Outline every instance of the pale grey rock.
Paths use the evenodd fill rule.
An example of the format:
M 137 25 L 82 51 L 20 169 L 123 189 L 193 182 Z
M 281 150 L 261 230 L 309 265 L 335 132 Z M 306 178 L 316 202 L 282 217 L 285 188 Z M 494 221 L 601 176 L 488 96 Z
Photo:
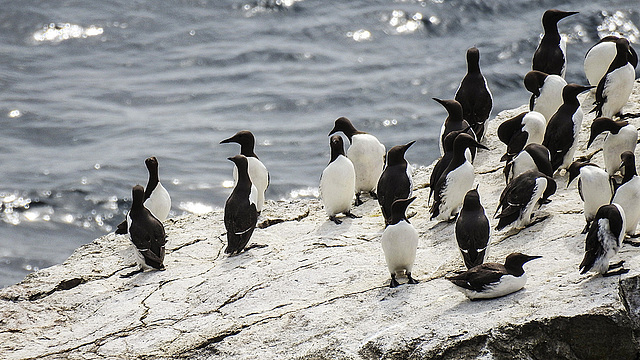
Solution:
M 415 170 L 416 200 L 409 209 L 411 221 L 421 235 L 413 274 L 421 284 L 388 288 L 389 278 L 380 242 L 384 222 L 376 201 L 369 200 L 353 211 L 360 219 L 347 219 L 339 226 L 328 220 L 318 200 L 271 201 L 266 205 L 250 243 L 264 245 L 230 258 L 222 253 L 226 240 L 221 211 L 166 220 L 168 245 L 164 271 L 152 271 L 125 278 L 119 276 L 131 271 L 135 262 L 127 238 L 110 234 L 80 248 L 65 263 L 32 273 L 19 284 L 0 290 L 0 358 L 5 359 L 337 359 L 635 359 L 640 348 L 637 337 L 640 327 L 640 249 L 625 245 L 614 260 L 624 259 L 631 273 L 613 278 L 578 274 L 584 245 L 582 205 L 574 184 L 566 190 L 566 175 L 556 175 L 558 191 L 536 215 L 541 221 L 517 233 L 511 230 L 493 231 L 488 261 L 502 262 L 507 254 L 516 251 L 544 257 L 524 265 L 530 279 L 522 291 L 498 299 L 471 302 L 443 277 L 464 267 L 453 236 L 454 224 L 430 222 L 426 204 L 428 184 L 429 167 Z M 523 107 L 499 114 L 488 126 L 486 144 L 492 151 L 480 151 L 476 159 L 476 179 L 484 206 L 492 216 L 504 184 L 500 157 L 505 148 L 494 135 L 500 122 L 523 111 Z M 578 154 L 584 154 L 592 114 L 585 115 Z M 640 87 L 638 82 L 625 112 L 640 112 Z M 598 140 L 591 150 L 597 163 L 602 163 Z M 582 109 L 590 111 L 592 99 L 588 93 Z M 631 119 L 637 127 L 640 119 Z

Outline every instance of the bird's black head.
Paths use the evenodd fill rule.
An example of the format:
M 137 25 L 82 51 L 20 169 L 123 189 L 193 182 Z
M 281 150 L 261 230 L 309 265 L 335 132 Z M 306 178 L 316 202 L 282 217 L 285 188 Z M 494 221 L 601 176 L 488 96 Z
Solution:
M 466 54 L 466 58 L 468 66 L 468 72 L 479 72 L 480 70 L 479 64 L 480 54 L 478 49 L 475 46 L 468 49 Z
M 345 117 L 341 117 L 337 119 L 336 118 L 333 129 L 330 131 L 329 136 L 337 132 L 343 132 L 348 138 L 351 142 L 352 136 L 360 132 L 353 126 L 350 120 Z
M 452 131 L 447 134 L 444 139 L 443 144 L 443 148 L 445 153 L 452 151 L 453 151 L 454 143 L 455 139 L 459 134 L 463 133 L 467 133 L 468 131 L 471 127 L 470 126 L 466 128 L 465 129 Z
M 632 54 L 630 50 L 630 46 L 629 42 L 626 38 L 622 37 L 620 37 L 615 41 L 616 47 L 616 52 L 619 53 L 624 54 L 626 60 L 630 60 L 632 56 Z
M 415 140 L 403 145 L 398 145 L 393 147 L 388 151 L 387 158 L 387 166 L 390 166 L 399 164 L 406 163 L 404 156 L 409 147 L 415 143 Z
M 622 162 L 621 163 L 620 168 L 624 168 L 624 172 L 623 183 L 625 183 L 629 180 L 635 175 L 638 175 L 635 166 L 635 154 L 631 151 L 626 151 L 621 154 L 621 158 Z
M 584 86 L 576 84 L 569 84 L 564 86 L 562 93 L 563 101 L 566 102 L 571 102 L 572 100 L 576 100 L 578 95 L 583 92 L 591 89 L 595 87 L 596 86 Z
M 393 202 L 391 208 L 391 219 L 388 225 L 393 225 L 403 220 L 408 221 L 406 217 L 406 210 L 409 205 L 417 198 L 415 197 L 405 199 L 398 199 Z
M 543 203 L 547 203 L 551 201 L 548 198 L 556 192 L 557 188 L 557 184 L 553 178 L 544 174 L 540 173 L 541 174 L 545 177 L 547 181 L 547 185 L 542 197 L 541 200 Z
M 247 156 L 255 156 L 254 151 L 255 142 L 255 138 L 251 131 L 243 130 L 238 132 L 233 136 L 229 138 L 222 140 L 219 144 L 228 143 L 236 143 L 241 145 L 241 154 Z
M 248 161 L 246 157 L 243 155 L 239 154 L 232 157 L 229 157 L 228 160 L 232 161 L 236 166 L 238 168 L 238 172 L 241 173 L 246 173 L 248 170 Z
M 597 166 L 584 159 L 577 159 L 569 166 L 567 170 L 569 175 L 568 178 L 567 184 L 567 188 L 580 173 L 580 169 L 585 166 L 589 165 L 592 166 Z
M 447 111 L 450 119 L 457 120 L 463 120 L 463 110 L 461 104 L 457 101 L 452 99 L 448 100 L 444 100 L 436 98 L 431 98 L 442 105 Z
M 345 153 L 344 148 L 344 144 L 342 136 L 341 136 L 337 134 L 331 136 L 330 141 L 331 158 L 330 162 L 334 161 L 338 156 L 343 155 L 344 157 Z
M 506 257 L 505 264 L 505 268 L 511 272 L 520 273 L 516 275 L 519 276 L 524 272 L 522 266 L 529 261 L 543 257 L 541 256 L 531 256 L 520 253 L 511 253 Z
M 545 30 L 546 31 L 550 29 L 557 29 L 557 22 L 564 18 L 579 13 L 577 12 L 571 12 L 563 11 L 555 9 L 551 9 L 544 12 L 542 19 L 542 23 Z
M 463 210 L 477 210 L 482 208 L 482 205 L 481 205 L 479 193 L 476 186 L 475 190 L 474 188 L 468 191 L 465 195 L 463 203 Z
M 135 185 L 132 189 L 132 208 L 139 208 L 139 207 L 143 206 L 145 195 L 144 187 L 140 185 Z
M 536 70 L 532 70 L 527 73 L 524 78 L 524 84 L 526 89 L 537 97 L 541 96 L 540 95 L 540 91 L 548 75 L 541 71 Z
M 146 159 L 145 160 L 145 164 L 150 173 L 154 171 L 157 171 L 158 167 L 158 162 L 156 157 L 153 156 Z

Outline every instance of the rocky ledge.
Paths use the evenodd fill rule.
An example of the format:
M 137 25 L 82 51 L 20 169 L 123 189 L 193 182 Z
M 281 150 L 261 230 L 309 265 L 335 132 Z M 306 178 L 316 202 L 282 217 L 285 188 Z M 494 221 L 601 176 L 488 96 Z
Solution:
M 625 244 L 617 255 L 631 271 L 627 274 L 608 278 L 578 273 L 584 245 L 582 205 L 574 184 L 566 189 L 566 175 L 555 175 L 559 186 L 551 202 L 535 214 L 542 220 L 519 232 L 493 230 L 488 261 L 502 262 L 507 254 L 516 251 L 544 257 L 524 266 L 530 278 L 523 290 L 500 299 L 471 302 L 443 277 L 463 267 L 453 236 L 453 223 L 430 222 L 427 209 L 429 167 L 416 170 L 414 177 L 418 199 L 410 208 L 411 220 L 421 235 L 414 274 L 420 284 L 388 288 L 389 277 L 379 241 L 384 225 L 377 202 L 370 200 L 353 211 L 362 218 L 345 220 L 340 226 L 328 220 L 318 200 L 269 202 L 250 243 L 264 245 L 230 258 L 222 253 L 226 243 L 221 210 L 202 216 L 187 216 L 165 221 L 169 242 L 164 271 L 147 272 L 125 279 L 119 275 L 130 272 L 134 263 L 127 238 L 109 234 L 79 248 L 65 263 L 32 273 L 19 284 L 0 290 L 0 359 L 90 359 L 107 358 L 178 359 L 637 359 L 640 348 L 640 249 Z M 506 148 L 492 135 L 485 141 L 491 151 L 480 151 L 475 163 L 480 195 L 488 214 L 493 214 L 504 185 L 500 157 Z M 487 134 L 494 134 L 499 123 L 526 109 L 522 107 L 501 113 L 489 123 Z M 593 114 L 585 115 L 578 155 L 587 153 L 585 142 Z M 640 112 L 640 86 L 638 82 L 625 112 Z M 590 110 L 592 95 L 583 100 L 585 113 Z M 595 161 L 602 164 L 601 153 L 595 153 Z M 631 119 L 638 127 L 640 119 Z

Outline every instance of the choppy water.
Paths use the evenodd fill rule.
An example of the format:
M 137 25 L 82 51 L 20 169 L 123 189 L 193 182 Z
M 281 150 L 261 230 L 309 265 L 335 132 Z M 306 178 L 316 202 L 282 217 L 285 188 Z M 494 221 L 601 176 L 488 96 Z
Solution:
M 637 0 L 573 1 L 474 0 L 386 1 L 286 0 L 114 1 L 26 1 L 4 2 L 0 18 L 0 163 L 2 170 L 0 178 L 0 287 L 16 282 L 30 271 L 62 262 L 76 247 L 112 230 L 129 207 L 131 186 L 146 183 L 145 158 L 154 154 L 159 159 L 161 180 L 173 197 L 172 215 L 205 212 L 222 206 L 229 193 L 232 165 L 226 158 L 238 151 L 238 145 L 218 145 L 219 141 L 242 129 L 252 129 L 258 140 L 256 151 L 272 173 L 267 199 L 315 195 L 320 173 L 328 161 L 328 132 L 337 116 L 348 116 L 358 128 L 376 134 L 387 147 L 417 139 L 406 158 L 416 165 L 427 165 L 437 158 L 437 133 L 446 113 L 431 97 L 452 98 L 465 69 L 464 51 L 473 44 L 481 50 L 481 66 L 495 97 L 494 113 L 526 103 L 528 96 L 521 83 L 541 34 L 540 16 L 548 7 L 581 12 L 560 22 L 560 29 L 570 37 L 568 81 L 585 83 L 580 60 L 597 39 L 612 32 L 622 32 L 638 45 L 640 16 Z

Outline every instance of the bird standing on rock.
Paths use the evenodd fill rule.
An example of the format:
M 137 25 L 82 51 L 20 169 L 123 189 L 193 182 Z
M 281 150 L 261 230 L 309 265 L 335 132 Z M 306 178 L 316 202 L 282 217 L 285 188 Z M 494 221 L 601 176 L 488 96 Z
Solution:
M 569 84 L 563 88 L 563 103 L 549 121 L 546 128 L 544 139 L 542 144 L 549 149 L 551 156 L 551 163 L 554 172 L 559 169 L 566 169 L 573 161 L 573 157 L 578 145 L 578 135 L 581 128 L 583 117 L 583 113 L 577 96 L 581 93 L 592 88 L 591 86 L 583 86 L 575 84 Z
M 602 148 L 603 148 L 604 167 L 609 175 L 613 175 L 620 167 L 620 157 L 623 152 L 628 151 L 634 152 L 635 150 L 638 138 L 638 129 L 633 125 L 625 121 L 615 121 L 609 118 L 601 117 L 594 120 L 591 125 L 590 136 L 587 147 L 590 147 L 594 140 L 602 133 L 606 133 Z
M 132 188 L 132 196 L 133 200 L 131 208 L 127 216 L 128 233 L 129 237 L 135 248 L 136 259 L 140 269 L 124 276 L 127 277 L 139 272 L 150 269 L 164 270 L 165 245 L 167 241 L 167 237 L 163 225 L 144 205 L 144 187 L 137 185 Z
M 350 141 L 350 145 L 347 151 L 347 156 L 352 162 L 354 166 L 356 174 L 356 185 L 355 189 L 356 197 L 356 206 L 362 204 L 360 197 L 360 192 L 369 192 L 372 197 L 376 199 L 376 187 L 379 179 L 384 167 L 384 159 L 386 150 L 384 145 L 380 143 L 376 137 L 365 132 L 359 131 L 353 126 L 350 120 L 345 117 L 341 117 L 335 120 L 334 127 L 329 134 L 330 135 L 340 131 L 344 133 Z
M 529 110 L 539 112 L 544 116 L 546 123 L 562 104 L 562 92 L 567 83 L 560 75 L 550 75 L 536 70 L 532 70 L 525 75 L 524 80 L 525 88 L 532 93 L 529 105 Z
M 232 192 L 225 204 L 224 213 L 224 222 L 227 233 L 227 239 L 228 245 L 224 253 L 232 255 L 241 253 L 249 241 L 256 226 L 258 214 L 256 205 L 257 193 L 257 189 L 253 186 L 249 177 L 248 168 L 248 159 L 243 155 L 239 154 L 228 159 L 234 163 L 237 168 L 238 179 Z
M 487 255 L 489 247 L 490 225 L 484 209 L 481 203 L 479 194 L 477 188 L 468 191 L 464 199 L 463 206 L 457 219 L 455 226 L 455 237 L 465 265 L 469 269 L 483 263 Z
M 568 167 L 569 179 L 568 177 L 567 187 L 571 184 L 573 180 L 579 176 L 578 185 L 579 194 L 584 203 L 583 207 L 586 225 L 582 232 L 587 234 L 590 224 L 594 219 L 599 208 L 603 205 L 609 204 L 613 196 L 613 183 L 612 179 L 608 173 L 600 168 L 596 165 L 583 160 L 577 160 Z
M 451 161 L 453 157 L 453 150 L 455 138 L 461 133 L 465 132 L 469 129 L 463 129 L 450 132 L 445 138 L 443 145 L 444 149 L 444 153 L 438 160 L 434 166 L 431 173 L 430 178 L 429 187 L 430 185 L 429 202 L 431 198 L 436 187 L 436 183 L 440 177 L 446 169 Z
M 507 256 L 504 265 L 496 263 L 485 263 L 474 267 L 458 275 L 447 277 L 453 284 L 471 300 L 495 298 L 507 295 L 523 288 L 528 278 L 522 266 L 529 261 L 540 258 L 542 256 L 531 256 L 520 253 L 513 253 Z
M 461 104 L 463 111 L 463 117 L 471 126 L 475 133 L 479 141 L 483 139 L 486 121 L 488 121 L 493 105 L 493 99 L 485 78 L 481 73 L 479 62 L 480 56 L 479 51 L 476 47 L 468 48 L 466 55 L 467 63 L 467 73 L 461 82 L 456 92 L 455 99 Z
M 385 256 L 386 263 L 391 274 L 391 278 L 390 287 L 395 287 L 399 285 L 396 277 L 405 273 L 409 284 L 417 284 L 418 282 L 412 278 L 411 272 L 415 261 L 418 242 L 418 234 L 414 227 L 410 223 L 406 216 L 406 210 L 409 205 L 416 197 L 406 199 L 399 199 L 394 201 L 391 208 L 391 215 L 390 220 L 382 235 L 381 243 Z
M 621 268 L 624 262 L 622 261 L 616 264 L 609 265 L 610 259 L 617 253 L 622 242 L 625 236 L 625 213 L 621 206 L 615 203 L 604 205 L 599 208 L 591 225 L 585 241 L 585 255 L 579 267 L 581 274 L 591 271 L 597 272 L 606 277 L 626 273 L 630 270 Z
M 449 164 L 436 183 L 434 190 L 434 202 L 431 207 L 431 219 L 435 218 L 440 221 L 449 219 L 457 215 L 462 204 L 466 192 L 472 188 L 475 176 L 474 171 L 474 167 L 465 155 L 468 148 L 473 148 L 478 147 L 488 150 L 487 147 L 479 143 L 470 135 L 465 133 L 461 133 L 455 138 L 454 142 L 453 157 Z
M 387 225 L 391 219 L 391 208 L 394 201 L 398 199 L 406 199 L 412 196 L 413 182 L 411 173 L 411 169 L 404 156 L 409 147 L 416 142 L 412 141 L 404 145 L 395 146 L 390 149 L 386 157 L 387 165 L 380 177 L 377 188 L 378 201 L 381 207 L 383 216 L 385 220 L 385 225 Z
M 522 151 L 526 145 L 534 143 L 541 144 L 543 140 L 546 127 L 546 121 L 543 115 L 534 111 L 520 113 L 520 114 L 514 117 L 505 121 L 499 126 L 497 131 L 499 139 L 508 146 L 505 154 L 500 161 L 508 161 Z
M 630 62 L 631 55 L 628 41 L 624 38 L 620 38 L 616 40 L 616 55 L 609 67 L 606 74 L 599 81 L 596 89 L 594 110 L 597 117 L 612 117 L 615 115 L 621 116 L 621 110 L 626 104 L 633 89 L 633 84 L 635 80 L 635 71 L 634 67 Z
M 255 137 L 250 131 L 244 130 L 238 132 L 232 137 L 222 140 L 219 144 L 228 143 L 238 143 L 241 147 L 240 154 L 246 157 L 248 162 L 248 171 L 251 182 L 257 189 L 256 207 L 259 215 L 264 207 L 265 195 L 266 189 L 268 188 L 270 179 L 268 171 L 264 164 L 259 159 L 254 151 L 255 143 Z M 236 183 L 238 180 L 237 167 L 234 167 L 233 172 L 233 178 Z
M 355 217 L 350 212 L 355 194 L 355 181 L 356 177 L 354 167 L 351 161 L 345 156 L 343 138 L 339 135 L 333 135 L 330 139 L 331 158 L 329 163 L 322 173 L 319 188 L 324 207 L 331 221 L 340 224 L 341 220 L 337 219 L 336 215 L 342 213 L 350 217 Z
M 555 193 L 557 186 L 555 181 L 550 177 L 536 170 L 529 170 L 519 175 L 510 182 L 507 185 L 501 194 L 498 207 L 496 211 L 499 222 L 495 229 L 500 230 L 511 224 L 517 229 L 523 228 L 530 224 L 533 211 L 543 203 L 549 202 L 548 197 Z
M 157 158 L 153 156 L 145 159 L 145 165 L 147 168 L 149 174 L 146 188 L 144 192 L 144 205 L 158 220 L 162 221 L 166 220 L 170 212 L 171 206 L 171 198 L 167 190 L 163 186 L 159 180 L 159 167 Z M 128 228 L 127 219 L 118 225 L 115 234 L 127 234 Z
M 545 11 L 543 15 L 542 22 L 544 34 L 534 54 L 532 61 L 532 70 L 537 70 L 545 73 L 558 75 L 564 78 L 567 66 L 566 45 L 566 39 L 560 35 L 557 26 L 558 21 L 564 18 L 578 13 L 576 12 L 567 12 L 554 9 Z

